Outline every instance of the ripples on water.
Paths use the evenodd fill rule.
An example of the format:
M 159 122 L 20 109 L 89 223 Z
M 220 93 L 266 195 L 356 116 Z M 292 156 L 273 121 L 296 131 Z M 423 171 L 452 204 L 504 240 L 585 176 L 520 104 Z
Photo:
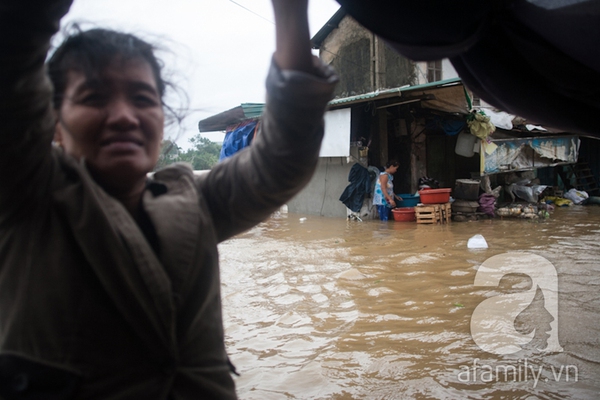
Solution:
M 600 207 L 593 206 L 556 209 L 550 220 L 539 222 L 507 219 L 437 225 L 418 225 L 414 223 L 369 221 L 361 222 L 292 214 L 278 214 L 252 230 L 220 245 L 226 342 L 232 360 L 242 375 L 236 381 L 240 399 L 557 399 L 565 398 L 596 399 L 600 390 L 600 261 Z M 534 342 L 515 355 L 499 356 L 480 350 L 470 336 L 471 315 L 479 303 L 507 288 L 482 288 L 473 286 L 475 274 L 482 262 L 492 256 L 511 251 L 528 251 L 545 257 L 557 268 L 559 283 L 559 340 L 565 352 L 549 354 L 537 350 Z M 482 364 L 495 370 L 510 366 L 521 372 L 527 368 L 530 373 L 512 376 L 482 374 Z M 489 244 L 488 250 L 467 250 L 468 238 L 481 233 Z M 526 278 L 514 276 L 508 282 L 514 292 L 532 285 Z M 480 366 L 474 381 L 472 371 L 475 358 Z M 538 373 L 541 367 L 540 382 L 535 383 L 532 372 Z M 527 313 L 519 316 L 527 323 Z M 543 307 L 543 296 L 536 301 Z

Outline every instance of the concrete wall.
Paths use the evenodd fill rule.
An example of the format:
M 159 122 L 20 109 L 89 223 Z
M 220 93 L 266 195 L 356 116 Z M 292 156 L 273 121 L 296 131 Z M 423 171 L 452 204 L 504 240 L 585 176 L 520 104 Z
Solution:
M 382 73 L 378 74 L 380 80 L 378 83 L 378 88 L 392 88 L 415 84 L 417 77 L 417 73 L 414 62 L 404 57 L 388 46 L 384 44 L 384 55 L 383 55 L 385 67 L 384 69 L 380 68 Z M 380 38 L 379 42 L 383 42 Z
M 374 83 L 371 71 L 372 47 L 373 34 L 360 26 L 355 20 L 347 16 L 340 23 L 338 27 L 326 38 L 321 47 L 320 52 L 320 58 L 335 68 L 338 73 L 340 80 L 336 88 L 335 97 L 344 97 L 372 91 Z
M 347 218 L 347 208 L 339 199 L 339 198 L 348 184 L 348 175 L 354 162 L 348 163 L 347 157 L 331 157 L 329 158 L 321 158 L 316 171 L 312 179 L 306 187 L 294 198 L 288 202 L 288 212 L 304 214 Z
M 360 25 L 352 17 L 346 16 L 340 23 L 337 29 L 333 30 L 321 45 L 319 54 L 320 58 L 335 68 L 341 80 L 336 88 L 335 97 L 344 97 L 372 92 L 378 89 L 397 87 L 413 83 L 416 79 L 416 73 L 413 62 L 405 58 L 386 45 L 383 41 Z

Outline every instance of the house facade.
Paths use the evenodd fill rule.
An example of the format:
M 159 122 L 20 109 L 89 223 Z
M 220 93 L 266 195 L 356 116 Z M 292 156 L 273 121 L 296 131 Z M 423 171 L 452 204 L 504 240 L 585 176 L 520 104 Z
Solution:
M 465 87 L 448 60 L 425 62 L 414 62 L 403 57 L 387 46 L 385 42 L 364 28 L 340 9 L 312 39 L 314 49 L 319 51 L 320 58 L 335 68 L 341 79 L 325 117 L 325 135 L 316 172 L 306 188 L 287 204 L 289 212 L 333 217 L 347 217 L 351 212 L 339 199 L 349 183 L 350 170 L 357 164 L 367 169 L 374 179 L 390 159 L 397 159 L 401 165 L 394 177 L 395 192 L 399 194 L 414 194 L 418 189 L 420 178 L 429 177 L 438 181 L 440 187 L 454 188 L 456 179 L 489 176 L 492 187 L 502 184 L 506 172 L 532 172 L 544 164 L 543 178 L 545 184 L 555 186 L 558 182 L 557 173 L 551 168 L 577 162 L 579 156 L 580 138 L 560 131 L 562 139 L 551 133 L 538 131 L 530 132 L 524 120 L 513 126 L 510 115 L 508 125 L 499 124 L 491 144 L 486 145 L 480 140 L 465 148 L 464 137 L 473 140 L 466 122 L 472 110 L 482 109 L 495 118 L 507 119 L 506 115 L 496 116 L 489 106 L 478 99 Z M 243 105 L 200 122 L 200 130 L 224 129 L 226 125 L 257 117 L 258 111 L 248 105 Z M 376 218 L 375 209 L 368 194 L 360 211 L 360 218 Z M 581 152 L 592 159 L 600 147 L 595 139 L 592 145 L 582 138 L 589 151 Z M 499 155 L 501 149 L 516 161 L 509 166 Z M 598 161 L 590 166 L 594 174 L 598 174 Z M 564 154 L 564 159 L 555 158 L 556 154 Z M 549 140 L 536 140 L 545 137 Z
M 461 177 L 477 171 L 479 161 L 475 158 L 456 161 L 454 153 L 457 138 L 444 132 L 453 122 L 459 125 L 469 111 L 464 87 L 448 60 L 429 62 L 414 62 L 401 56 L 375 35 L 361 26 L 340 9 L 312 39 L 313 47 L 319 51 L 319 57 L 338 71 L 340 80 L 328 113 L 345 111 L 348 129 L 345 133 L 333 132 L 339 124 L 330 124 L 326 115 L 326 135 L 323 146 L 329 148 L 328 142 L 335 140 L 338 146 L 338 152 L 322 152 L 318 169 L 308 187 L 287 205 L 290 212 L 339 217 L 347 217 L 349 210 L 338 200 L 347 185 L 350 170 L 355 163 L 380 169 L 391 159 L 399 159 L 400 167 L 395 177 L 395 188 L 398 193 L 413 193 L 417 191 L 419 177 L 435 175 L 441 184 L 451 184 L 458 173 Z
M 530 132 L 525 126 L 513 127 L 512 122 L 497 131 L 496 142 L 486 147 L 484 141 L 476 140 L 465 153 L 461 141 L 466 135 L 473 139 L 466 125 L 467 116 L 471 110 L 482 109 L 496 118 L 490 106 L 473 95 L 462 83 L 449 60 L 414 62 L 403 57 L 386 45 L 384 41 L 360 25 L 340 9 L 312 39 L 313 47 L 319 51 L 320 58 L 334 67 L 340 76 L 340 82 L 326 117 L 326 133 L 318 169 L 308 186 L 287 205 L 290 212 L 336 217 L 347 217 L 351 212 L 339 199 L 348 184 L 350 170 L 357 163 L 372 171 L 382 170 L 389 159 L 397 159 L 401 164 L 394 178 L 395 192 L 401 194 L 412 194 L 417 192 L 420 178 L 431 177 L 439 182 L 440 187 L 453 188 L 457 179 L 487 176 L 492 186 L 504 184 L 505 172 L 532 172 L 543 166 L 545 183 L 553 186 L 558 184 L 557 174 L 552 168 L 577 163 L 580 141 L 577 136 L 562 132 L 562 139 L 543 131 Z M 511 156 L 516 160 L 513 166 L 503 166 L 500 172 L 492 168 L 503 160 L 493 149 L 513 148 L 518 149 Z M 374 218 L 375 213 L 367 194 L 360 214 L 361 218 Z M 551 148 L 550 154 L 544 151 L 547 145 Z M 519 146 L 527 150 L 518 151 Z
M 427 62 L 414 62 L 400 55 L 389 47 L 384 41 L 371 32 L 364 28 L 340 9 L 315 35 L 312 39 L 313 48 L 319 51 L 319 57 L 326 63 L 334 67 L 340 77 L 340 81 L 334 94 L 336 98 L 342 98 L 372 92 L 377 90 L 424 84 L 459 77 L 448 60 L 442 60 Z

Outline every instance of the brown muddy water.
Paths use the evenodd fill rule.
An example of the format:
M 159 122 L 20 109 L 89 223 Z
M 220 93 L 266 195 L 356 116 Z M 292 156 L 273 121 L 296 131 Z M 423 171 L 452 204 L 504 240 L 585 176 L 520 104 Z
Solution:
M 225 332 L 228 351 L 241 376 L 234 379 L 241 399 L 600 399 L 600 206 L 578 206 L 556 209 L 549 220 L 538 222 L 509 219 L 430 225 L 401 222 L 359 221 L 280 213 L 254 229 L 220 245 Z M 471 318 L 482 302 L 495 296 L 526 291 L 533 285 L 526 275 L 509 275 L 496 287 L 474 286 L 476 271 L 490 257 L 510 252 L 542 256 L 556 268 L 558 293 L 557 334 L 562 351 L 547 352 L 548 334 L 552 313 L 546 313 L 544 295 L 539 289 L 530 306 L 518 315 L 513 325 L 522 334 L 531 332 L 536 336 L 517 353 L 502 355 L 482 350 L 471 334 Z M 482 234 L 490 247 L 483 250 L 468 250 L 467 240 L 475 234 Z M 550 316 L 543 326 L 542 315 Z

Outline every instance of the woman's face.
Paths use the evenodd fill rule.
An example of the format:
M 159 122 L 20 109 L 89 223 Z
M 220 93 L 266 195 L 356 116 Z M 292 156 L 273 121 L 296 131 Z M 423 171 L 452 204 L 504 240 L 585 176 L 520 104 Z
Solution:
M 163 134 L 164 120 L 164 113 L 154 74 L 148 63 L 141 59 L 134 59 L 123 62 L 120 58 L 116 58 L 96 80 L 90 80 L 81 72 L 73 70 L 68 72 L 64 98 L 59 112 L 54 139 L 70 154 L 78 159 L 84 157 L 92 173 L 101 184 L 122 188 L 140 182 L 154 168 L 159 156 Z

